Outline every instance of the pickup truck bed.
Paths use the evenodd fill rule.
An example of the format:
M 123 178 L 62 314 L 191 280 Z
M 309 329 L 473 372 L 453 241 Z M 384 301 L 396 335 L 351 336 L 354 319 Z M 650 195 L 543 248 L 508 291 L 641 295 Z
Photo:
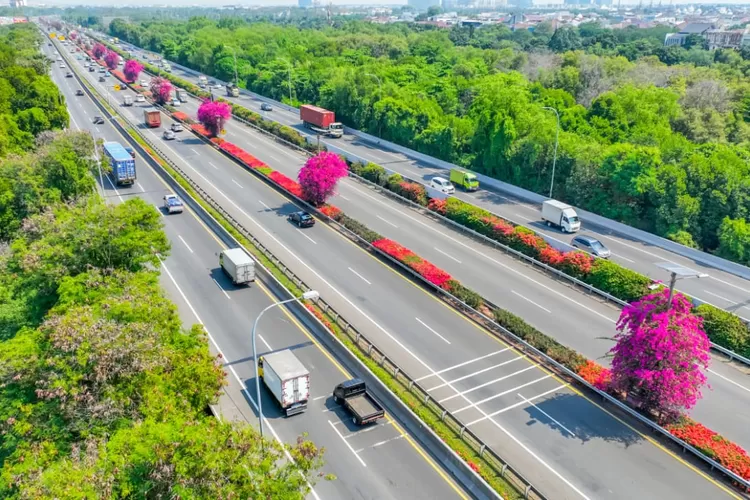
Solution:
M 383 411 L 379 404 L 372 399 L 366 392 L 365 394 L 353 397 L 345 400 L 345 405 L 350 407 L 353 414 L 361 416 L 364 419 Z

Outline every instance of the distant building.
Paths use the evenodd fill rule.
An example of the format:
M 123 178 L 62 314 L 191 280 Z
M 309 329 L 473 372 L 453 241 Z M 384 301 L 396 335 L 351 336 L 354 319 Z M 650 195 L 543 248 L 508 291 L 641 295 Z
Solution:
M 747 30 L 733 30 L 729 31 L 721 30 L 709 30 L 705 33 L 705 37 L 709 50 L 713 50 L 723 48 L 739 49 L 743 46 L 750 44 L 750 35 Z
M 679 32 L 666 35 L 664 45 L 667 46 L 680 46 L 684 45 L 686 39 L 691 35 L 697 35 L 705 37 L 706 32 L 715 28 L 714 24 L 706 23 L 689 23 L 680 28 Z
M 9 6 L 12 8 L 21 8 L 26 6 L 27 4 L 26 0 L 9 0 Z

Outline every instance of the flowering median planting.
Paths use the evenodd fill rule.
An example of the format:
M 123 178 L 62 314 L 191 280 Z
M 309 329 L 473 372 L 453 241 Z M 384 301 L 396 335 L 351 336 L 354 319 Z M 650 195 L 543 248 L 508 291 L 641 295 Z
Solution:
M 490 310 L 488 304 L 479 295 L 463 286 L 448 273 L 393 240 L 384 238 L 342 212 L 337 206 L 323 205 L 319 211 L 371 243 L 373 247 L 409 267 L 431 284 L 444 290 L 478 310 L 494 316 L 495 321 L 528 343 L 574 372 L 596 388 L 607 391 L 624 401 L 630 403 L 620 389 L 612 388 L 612 372 L 540 332 L 520 318 L 502 309 L 496 307 Z M 682 420 L 677 424 L 669 426 L 668 431 L 692 445 L 737 474 L 748 479 L 748 456 L 740 447 L 701 425 L 690 421 Z M 302 189 L 299 183 L 276 171 L 234 144 L 224 141 L 219 147 L 267 177 L 289 193 L 302 199 Z M 580 273 L 591 272 L 590 267 L 597 263 L 585 254 L 573 253 L 569 255 L 551 251 L 546 245 L 538 248 L 538 256 L 562 266 L 567 266 Z M 480 221 L 492 230 L 527 245 L 536 236 L 496 218 Z M 451 200 L 445 202 L 428 202 L 436 210 L 447 210 Z M 197 133 L 209 138 L 208 132 L 195 124 L 192 129 Z M 418 194 L 416 189 L 408 188 L 409 192 Z M 689 308 L 684 308 L 683 314 L 689 313 Z M 643 302 L 648 303 L 649 296 Z M 712 447 L 710 443 L 719 443 Z
M 355 174 L 383 187 L 485 236 L 546 264 L 626 302 L 632 302 L 649 294 L 652 282 L 649 278 L 609 260 L 595 259 L 580 251 L 562 252 L 548 245 L 545 240 L 529 229 L 514 224 L 495 215 L 488 211 L 455 198 L 441 200 L 428 198 L 423 184 L 406 181 L 398 174 L 389 175 L 383 167 L 372 163 L 365 164 L 352 163 L 349 168 Z M 703 318 L 706 333 L 711 341 L 746 357 L 750 357 L 750 329 L 736 315 L 707 304 L 702 304 L 694 309 L 694 313 Z

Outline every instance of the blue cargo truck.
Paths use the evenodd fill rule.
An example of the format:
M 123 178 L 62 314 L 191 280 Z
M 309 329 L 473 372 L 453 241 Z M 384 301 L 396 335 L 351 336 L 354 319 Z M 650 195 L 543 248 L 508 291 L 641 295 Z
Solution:
M 136 179 L 135 159 L 130 154 L 119 142 L 107 142 L 103 144 L 104 153 L 109 160 L 112 170 L 112 175 L 116 185 L 132 185 Z

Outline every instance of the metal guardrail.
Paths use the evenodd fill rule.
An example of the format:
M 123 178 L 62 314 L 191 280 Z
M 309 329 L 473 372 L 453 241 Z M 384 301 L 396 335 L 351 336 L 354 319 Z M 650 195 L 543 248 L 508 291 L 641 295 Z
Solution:
M 253 169 L 244 165 L 241 160 L 230 153 L 218 148 L 204 137 L 196 134 L 206 142 L 236 161 L 240 165 L 286 195 L 300 205 L 335 227 L 343 233 L 369 250 L 377 254 L 421 283 L 473 320 L 480 322 L 491 332 L 520 351 L 541 360 L 561 374 L 572 379 L 649 428 L 658 433 L 685 451 L 689 451 L 713 470 L 718 470 L 730 479 L 750 491 L 750 482 L 720 464 L 686 442 L 674 436 L 667 430 L 611 395 L 596 388 L 576 373 L 547 355 L 498 323 L 441 288 L 429 282 L 415 271 L 378 249 L 355 233 L 324 214 L 303 200 L 275 185 L 272 181 Z M 450 415 L 460 427 L 459 434 L 462 438 L 469 429 L 458 419 L 454 417 L 446 410 L 447 414 L 439 414 L 442 421 Z M 431 396 L 415 382 L 414 387 L 425 395 L 425 404 L 431 401 Z M 486 305 L 493 310 L 501 308 L 486 300 Z M 486 452 L 492 449 L 485 446 L 481 451 Z M 473 438 L 480 442 L 479 438 L 472 433 Z M 379 351 L 384 358 L 388 356 Z M 438 407 L 437 402 L 432 402 Z
M 432 217 L 466 234 L 475 239 L 499 249 L 552 275 L 560 281 L 566 281 L 578 288 L 600 297 L 621 307 L 628 306 L 627 302 L 582 281 L 512 248 L 477 232 L 438 213 L 431 210 L 354 173 L 350 171 L 348 176 L 372 188 L 382 194 L 409 206 L 424 215 Z M 727 356 L 732 360 L 736 360 L 750 366 L 750 359 L 720 345 L 710 342 L 711 348 Z
M 365 354 L 393 376 L 407 391 L 416 397 L 450 428 L 459 435 L 462 440 L 491 466 L 496 474 L 515 486 L 527 499 L 544 500 L 548 498 L 535 488 L 528 480 L 463 424 L 438 402 L 432 399 L 428 392 L 372 342 L 359 332 L 323 299 L 319 297 L 317 304 L 357 346 Z M 152 142 L 140 133 L 136 125 L 126 116 L 117 115 L 130 126 L 144 143 L 156 153 L 190 185 L 206 203 L 219 213 L 260 251 L 293 283 L 302 290 L 312 290 L 301 279 L 258 240 L 230 213 L 175 163 Z M 96 88 L 81 82 L 93 96 L 91 88 L 98 93 Z M 257 265 L 263 266 L 256 258 Z M 76 70 L 76 78 L 81 79 Z
M 674 436 L 667 430 L 606 392 L 599 390 L 577 374 L 488 317 L 441 288 L 434 285 L 410 268 L 378 249 L 362 238 L 299 198 L 284 191 L 284 193 L 346 234 L 412 276 L 472 319 L 480 321 L 490 331 L 513 345 L 518 350 L 542 360 L 562 374 L 574 380 L 606 401 L 666 438 L 684 450 L 690 452 L 713 470 L 717 470 L 750 492 L 750 482 L 717 462 L 686 442 Z M 330 305 L 319 299 L 322 308 L 359 347 L 365 346 L 365 353 L 384 367 L 391 367 L 390 373 L 398 380 L 406 380 L 409 392 L 420 395 L 424 404 L 438 415 L 443 422 L 450 418 L 448 425 L 458 433 L 462 440 L 484 458 L 487 452 L 495 460 L 491 464 L 503 464 L 496 473 L 507 480 L 512 477 L 512 482 L 526 485 L 524 489 L 527 498 L 546 498 L 515 470 L 458 419 L 431 398 L 428 392 L 402 370 L 385 354 L 341 317 Z M 231 215 L 227 212 L 181 169 L 170 161 L 157 147 L 152 147 L 175 168 L 208 203 L 244 232 L 249 240 L 266 254 L 292 282 L 303 289 L 310 288 L 269 251 Z M 276 188 L 275 184 L 253 169 L 248 167 L 232 154 L 220 149 L 200 134 L 195 134 L 239 164 Z M 485 301 L 489 308 L 500 309 L 490 302 Z M 143 141 L 151 144 L 144 136 Z

